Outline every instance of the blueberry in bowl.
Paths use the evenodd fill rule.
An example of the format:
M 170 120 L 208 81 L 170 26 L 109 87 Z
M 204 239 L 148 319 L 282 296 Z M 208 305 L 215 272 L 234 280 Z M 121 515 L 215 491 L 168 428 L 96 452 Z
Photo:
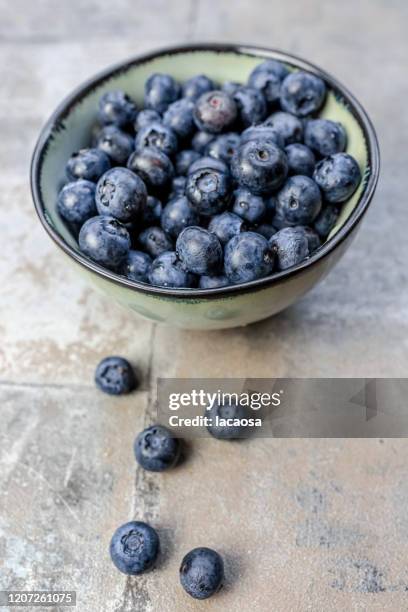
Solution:
M 187 328 L 210 329 L 240 326 L 268 317 L 292 304 L 329 272 L 350 244 L 373 197 L 379 173 L 379 153 L 375 132 L 362 106 L 334 77 L 302 59 L 277 51 L 244 46 L 211 44 L 172 48 L 132 58 L 88 80 L 65 99 L 43 128 L 33 155 L 31 177 L 34 205 L 44 228 L 73 265 L 93 284 L 139 315 L 150 320 Z

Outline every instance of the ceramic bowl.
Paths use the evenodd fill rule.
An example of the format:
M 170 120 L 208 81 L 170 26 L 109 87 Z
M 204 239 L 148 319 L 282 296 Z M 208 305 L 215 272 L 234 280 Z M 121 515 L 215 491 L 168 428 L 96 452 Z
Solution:
M 373 196 L 379 174 L 379 151 L 374 129 L 362 106 L 337 80 L 319 68 L 297 57 L 274 50 L 247 46 L 210 44 L 170 48 L 132 58 L 106 70 L 80 86 L 61 103 L 42 130 L 33 155 L 31 173 L 31 181 L 34 203 L 41 223 L 71 264 L 91 283 L 103 292 L 146 319 L 183 328 L 218 329 L 245 325 L 269 317 L 295 302 L 318 282 L 331 270 L 350 244 Z M 87 259 L 79 250 L 77 243 L 57 214 L 56 204 L 58 191 L 64 180 L 64 168 L 67 160 L 73 152 L 89 144 L 96 114 L 97 101 L 102 94 L 113 89 L 122 88 L 138 102 L 142 103 L 144 82 L 152 72 L 169 73 L 180 81 L 203 72 L 216 81 L 228 80 L 245 82 L 252 69 L 263 60 L 272 57 L 287 64 L 290 69 L 304 69 L 317 74 L 326 81 L 329 91 L 321 116 L 342 122 L 348 133 L 347 151 L 355 157 L 360 166 L 363 179 L 357 191 L 344 205 L 337 223 L 322 247 L 309 258 L 291 269 L 254 281 L 228 287 L 209 290 L 159 288 L 128 280 Z

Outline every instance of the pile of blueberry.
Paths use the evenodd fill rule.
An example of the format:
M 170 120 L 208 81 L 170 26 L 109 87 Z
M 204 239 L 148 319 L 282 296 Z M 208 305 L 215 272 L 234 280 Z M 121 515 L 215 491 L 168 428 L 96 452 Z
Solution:
M 341 124 L 317 116 L 326 98 L 326 84 L 317 75 L 302 71 L 290 72 L 284 64 L 270 59 L 255 67 L 246 85 L 226 81 L 221 87 L 204 75 L 195 76 L 181 85 L 168 74 L 152 74 L 145 83 L 144 109 L 138 110 L 133 100 L 121 91 L 109 91 L 99 100 L 98 123 L 94 130 L 92 148 L 83 149 L 71 156 L 65 168 L 69 181 L 58 195 L 58 211 L 78 234 L 79 248 L 92 260 L 128 279 L 162 287 L 216 288 L 254 280 L 294 266 L 312 254 L 328 236 L 338 217 L 340 205 L 354 193 L 361 179 L 360 169 L 354 158 L 345 152 L 348 135 Z

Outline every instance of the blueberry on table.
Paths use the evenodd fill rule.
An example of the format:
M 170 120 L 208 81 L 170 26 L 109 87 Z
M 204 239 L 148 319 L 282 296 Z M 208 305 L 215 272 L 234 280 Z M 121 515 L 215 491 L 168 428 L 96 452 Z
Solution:
M 171 103 L 177 100 L 180 95 L 180 86 L 170 75 L 155 73 L 148 78 L 145 84 L 144 102 L 147 109 L 153 109 L 159 113 L 163 113 Z
M 258 139 L 260 140 L 251 140 L 241 146 L 233 157 L 231 164 L 231 171 L 234 178 L 239 185 L 248 189 L 256 195 L 260 195 L 267 194 L 279 188 L 286 178 L 288 171 L 288 165 L 286 156 L 282 149 L 269 141 Z
M 195 103 L 194 115 L 194 119 L 198 129 L 215 134 L 225 131 L 230 128 L 237 118 L 238 114 L 238 109 L 234 99 L 223 91 L 219 90 L 213 90 L 213 91 L 202 94 Z
M 135 149 L 140 150 L 146 147 L 156 147 L 168 156 L 170 157 L 177 152 L 178 145 L 177 136 L 173 130 L 159 122 L 151 123 L 142 128 L 137 132 L 135 140 Z
M 210 142 L 206 149 L 206 155 L 221 160 L 226 163 L 229 163 L 236 151 L 240 145 L 240 135 L 232 132 L 220 135 Z
M 162 151 L 155 147 L 145 147 L 134 151 L 127 162 L 127 166 L 130 170 L 138 175 L 145 183 L 147 188 L 156 189 L 160 189 L 169 183 L 174 174 L 174 168 L 172 163 L 168 156 Z
M 191 99 L 183 98 L 176 101 L 169 105 L 163 116 L 163 124 L 166 125 L 172 129 L 181 140 L 185 139 L 192 135 L 196 130 L 196 128 L 193 117 L 194 103 Z
M 142 215 L 147 199 L 147 192 L 145 184 L 139 176 L 127 168 L 116 167 L 107 171 L 99 180 L 96 187 L 96 193 L 95 198 L 98 211 L 102 215 L 106 214 L 114 217 L 123 222 L 127 222 Z
M 72 155 L 68 161 L 66 167 L 66 171 L 67 177 L 71 180 L 83 179 L 89 181 L 96 182 L 104 172 L 106 172 L 111 166 L 109 157 L 103 150 L 96 148 L 86 148 L 80 150 Z
M 231 282 L 235 284 L 250 281 L 264 277 L 271 273 L 273 269 L 273 256 L 268 241 L 261 235 L 254 232 L 243 232 L 230 239 L 225 248 L 224 259 L 224 265 L 225 273 Z
M 222 245 L 224 245 L 234 236 L 246 230 L 246 226 L 243 218 L 233 213 L 227 211 L 211 218 L 210 222 L 208 226 L 208 230 L 217 236 Z
M 213 134 L 200 130 L 196 132 L 191 141 L 191 148 L 200 154 L 204 154 L 205 151 L 209 143 L 216 137 L 215 134 Z
M 220 270 L 222 263 L 223 253 L 221 244 L 216 235 L 199 226 L 191 226 L 183 230 L 178 237 L 176 244 L 176 251 L 180 259 L 188 271 L 195 274 L 208 275 L 215 273 Z
M 228 279 L 225 275 L 213 276 L 206 275 L 202 275 L 199 279 L 199 289 L 211 289 L 223 287 L 227 286 L 230 284 Z
M 96 144 L 97 148 L 105 152 L 114 163 L 120 165 L 126 164 L 128 158 L 132 152 L 134 147 L 133 138 L 127 133 L 112 125 L 107 125 L 99 133 L 96 140 Z
M 157 257 L 153 262 L 150 268 L 148 277 L 151 285 L 163 287 L 182 288 L 192 287 L 196 285 L 196 280 L 194 276 L 187 271 L 175 252 L 171 251 L 166 251 Z
M 234 193 L 234 199 L 232 208 L 232 212 L 241 217 L 250 224 L 254 224 L 259 223 L 266 213 L 266 206 L 264 200 L 261 196 L 255 195 L 245 188 L 239 188 Z
M 100 390 L 111 395 L 118 395 L 127 394 L 136 388 L 136 378 L 131 364 L 124 358 L 116 356 L 111 356 L 103 359 L 98 365 L 95 372 L 95 383 Z
M 323 80 L 319 77 L 311 73 L 302 71 L 296 71 L 288 75 L 284 80 L 281 88 L 280 101 L 282 109 L 300 117 L 305 117 L 320 110 L 325 100 L 326 94 L 326 86 Z
M 224 566 L 222 558 L 216 551 L 205 547 L 200 547 L 192 550 L 184 556 L 180 568 L 180 582 L 185 591 L 192 597 L 196 599 L 205 599 L 215 594 L 220 588 L 224 579 Z
M 138 113 L 134 123 L 134 128 L 135 132 L 137 132 L 144 127 L 152 123 L 160 122 L 162 119 L 161 115 L 157 111 L 150 109 L 143 109 Z
M 156 562 L 159 552 L 159 538 L 157 532 L 150 526 L 144 522 L 136 521 L 131 521 L 119 527 L 113 535 L 110 544 L 110 555 L 113 562 L 117 569 L 123 573 L 129 575 L 138 575 L 152 568 Z
M 173 245 L 171 241 L 164 231 L 161 228 L 154 226 L 147 228 L 139 234 L 138 241 L 145 251 L 153 258 L 157 257 L 162 253 L 166 251 L 170 251 L 173 249 Z
M 97 214 L 95 202 L 95 183 L 87 180 L 78 180 L 66 184 L 61 190 L 58 195 L 57 204 L 57 208 L 60 215 L 67 221 L 76 225 L 82 225 L 90 218 Z
M 175 466 L 180 456 L 180 442 L 168 429 L 161 425 L 151 425 L 138 434 L 134 443 L 134 452 L 136 460 L 140 466 L 149 471 L 158 472 L 164 471 Z
M 177 154 L 175 161 L 175 168 L 177 175 L 187 176 L 190 166 L 201 157 L 200 153 L 191 149 L 184 149 Z
M 279 101 L 282 82 L 289 72 L 286 66 L 280 62 L 275 60 L 268 60 L 255 67 L 255 68 L 251 73 L 248 80 L 248 85 L 261 91 L 269 105 L 272 105 Z
M 185 193 L 193 208 L 202 216 L 210 216 L 222 212 L 228 205 L 231 198 L 231 181 L 230 176 L 219 170 L 208 168 L 204 168 L 201 170 L 197 170 L 188 176 Z
M 79 247 L 82 252 L 94 261 L 110 269 L 117 269 L 125 260 L 129 252 L 131 243 L 129 234 L 126 228 L 116 219 L 110 216 L 104 215 L 89 218 L 82 227 L 79 234 Z
M 188 171 L 187 176 L 199 170 L 206 169 L 211 169 L 216 170 L 227 175 L 231 174 L 230 173 L 228 165 L 223 161 L 214 157 L 210 156 L 201 157 L 192 163 Z
M 161 201 L 154 196 L 148 195 L 147 198 L 145 207 L 143 211 L 142 220 L 143 225 L 147 227 L 152 226 L 157 226 L 160 222 L 163 207 Z
M 284 270 L 300 263 L 309 255 L 308 239 L 303 227 L 288 227 L 277 232 L 269 241 L 272 250 L 276 257 L 279 270 Z
M 192 77 L 185 82 L 182 86 L 182 93 L 183 97 L 190 99 L 194 101 L 200 97 L 204 93 L 211 91 L 215 89 L 215 84 L 211 79 L 204 75 L 200 74 Z
M 299 143 L 294 143 L 285 147 L 285 152 L 287 156 L 290 175 L 302 175 L 311 177 L 315 168 L 316 160 L 314 153 L 309 147 Z
M 324 159 L 317 164 L 313 176 L 314 179 L 324 194 L 325 200 L 331 203 L 338 203 L 343 202 L 349 198 L 356 190 L 361 180 L 361 174 L 360 169 L 356 161 L 351 155 L 344 153 L 338 153 Z
M 346 147 L 347 139 L 346 131 L 340 123 L 325 119 L 315 119 L 306 122 L 304 133 L 304 138 L 305 144 L 322 157 L 326 157 L 344 151 Z
M 262 125 L 270 128 L 279 134 L 284 146 L 295 143 L 301 142 L 303 139 L 303 123 L 299 118 L 292 114 L 285 112 L 279 111 L 274 113 L 264 121 Z
M 173 238 L 176 239 L 182 230 L 188 226 L 197 225 L 199 221 L 199 217 L 196 211 L 191 206 L 185 196 L 181 196 L 168 202 L 168 204 L 164 207 L 161 218 L 161 226 L 166 233 Z
M 339 212 L 336 206 L 328 204 L 323 208 L 318 216 L 315 220 L 313 227 L 321 239 L 325 240 L 335 225 L 339 216 Z
M 289 178 L 276 196 L 276 212 L 273 224 L 280 228 L 287 226 L 304 225 L 310 225 L 315 220 L 321 209 L 322 205 L 322 199 L 320 190 L 316 183 L 310 177 L 298 175 Z
M 135 250 L 130 250 L 128 255 L 121 268 L 120 273 L 130 280 L 144 282 L 148 282 L 148 275 L 152 261 L 151 257 L 147 254 L 141 251 Z
M 121 90 L 116 90 L 105 93 L 100 99 L 98 105 L 98 118 L 100 123 L 104 125 L 112 124 L 120 128 L 125 128 L 133 125 L 137 114 L 137 109 L 135 104 L 131 98 Z
M 304 230 L 308 243 L 309 254 L 311 254 L 317 250 L 321 245 L 321 240 L 317 232 L 312 228 L 308 227 L 304 227 Z
M 221 440 L 231 440 L 246 437 L 247 428 L 245 425 L 233 424 L 229 424 L 228 421 L 239 420 L 248 418 L 248 413 L 246 408 L 240 404 L 230 403 L 232 404 L 214 404 L 212 408 L 206 411 L 206 416 L 211 419 L 211 424 L 207 426 L 208 432 L 214 437 Z
M 233 95 L 233 98 L 237 104 L 240 122 L 245 127 L 260 123 L 264 120 L 267 113 L 267 106 L 265 98 L 262 92 L 258 88 L 241 86 L 241 87 L 237 89 Z

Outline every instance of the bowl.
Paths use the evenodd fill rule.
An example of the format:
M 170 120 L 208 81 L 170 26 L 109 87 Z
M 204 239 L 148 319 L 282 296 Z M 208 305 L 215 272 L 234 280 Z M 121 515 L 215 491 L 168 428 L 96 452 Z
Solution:
M 217 329 L 246 325 L 277 313 L 295 302 L 322 279 L 332 269 L 351 243 L 374 194 L 379 172 L 379 151 L 375 131 L 361 104 L 333 77 L 314 65 L 297 57 L 276 50 L 242 45 L 201 44 L 192 46 L 173 47 L 134 57 L 109 68 L 81 85 L 60 104 L 42 130 L 33 154 L 31 170 L 31 186 L 36 211 L 43 226 L 70 263 L 94 286 L 137 314 L 149 320 L 183 328 L 202 329 Z M 263 60 L 271 58 L 282 61 L 291 69 L 303 69 L 319 75 L 328 84 L 329 92 L 321 116 L 342 122 L 348 133 L 347 152 L 354 156 L 360 166 L 363 178 L 357 191 L 343 206 L 338 221 L 325 242 L 313 255 L 298 265 L 268 277 L 232 286 L 207 290 L 160 288 L 128 280 L 88 259 L 80 252 L 77 242 L 57 213 L 56 204 L 58 191 L 64 180 L 64 165 L 73 152 L 88 145 L 95 120 L 98 98 L 108 90 L 123 89 L 137 101 L 142 102 L 144 82 L 152 72 L 165 72 L 182 81 L 196 74 L 205 73 L 216 81 L 228 80 L 245 82 L 252 69 Z

